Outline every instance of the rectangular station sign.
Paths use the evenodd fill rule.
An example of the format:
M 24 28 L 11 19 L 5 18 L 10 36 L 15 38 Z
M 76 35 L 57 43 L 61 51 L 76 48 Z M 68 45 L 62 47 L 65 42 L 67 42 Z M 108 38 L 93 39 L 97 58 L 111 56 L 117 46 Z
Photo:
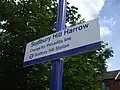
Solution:
M 89 21 L 82 24 L 77 25 L 66 29 L 64 30 L 59 31 L 50 35 L 44 37 L 33 41 L 28 43 L 26 47 L 25 55 L 24 60 L 24 65 L 31 65 L 51 60 L 65 56 L 71 55 L 71 54 L 87 52 L 87 51 L 95 49 L 100 48 L 100 34 L 99 19 L 96 19 Z

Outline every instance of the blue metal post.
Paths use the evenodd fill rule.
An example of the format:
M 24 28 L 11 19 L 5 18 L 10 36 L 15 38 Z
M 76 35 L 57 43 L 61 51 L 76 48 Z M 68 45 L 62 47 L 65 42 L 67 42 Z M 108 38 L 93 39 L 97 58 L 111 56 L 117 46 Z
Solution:
M 62 59 L 55 59 L 57 60 L 53 60 L 52 63 L 52 76 L 50 90 L 62 90 L 62 78 L 63 68 L 64 60 Z M 58 6 L 58 10 L 57 23 L 57 30 L 59 31 L 65 29 L 66 16 L 66 12 L 67 0 L 59 0 Z
M 57 23 L 57 30 L 59 31 L 65 29 L 66 15 L 66 10 L 67 4 L 67 0 L 59 0 L 58 6 L 58 10 Z

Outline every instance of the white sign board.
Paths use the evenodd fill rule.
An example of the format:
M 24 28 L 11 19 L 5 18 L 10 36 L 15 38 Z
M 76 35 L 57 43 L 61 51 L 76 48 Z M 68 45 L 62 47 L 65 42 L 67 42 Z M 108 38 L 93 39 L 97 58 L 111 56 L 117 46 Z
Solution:
M 79 25 L 74 26 L 69 28 L 52 34 L 39 39 L 33 41 L 28 43 L 26 47 L 26 50 L 24 60 L 24 65 L 29 65 L 34 64 L 45 61 L 51 60 L 57 58 L 58 58 L 69 55 L 76 53 L 83 52 L 85 52 L 89 50 L 95 49 L 100 47 L 100 33 L 99 20 L 97 19 L 95 19 L 90 21 Z

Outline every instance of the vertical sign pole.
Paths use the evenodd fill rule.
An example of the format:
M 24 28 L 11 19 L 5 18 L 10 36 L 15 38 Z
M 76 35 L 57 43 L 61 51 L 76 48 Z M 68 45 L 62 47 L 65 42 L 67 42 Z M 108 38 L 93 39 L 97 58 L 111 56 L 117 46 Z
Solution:
M 63 68 L 64 60 L 62 59 L 55 59 L 57 60 L 53 60 L 52 63 L 52 76 L 50 90 L 62 90 L 62 78 Z M 59 0 L 58 7 L 57 23 L 57 30 L 59 31 L 65 29 L 66 15 L 67 0 Z

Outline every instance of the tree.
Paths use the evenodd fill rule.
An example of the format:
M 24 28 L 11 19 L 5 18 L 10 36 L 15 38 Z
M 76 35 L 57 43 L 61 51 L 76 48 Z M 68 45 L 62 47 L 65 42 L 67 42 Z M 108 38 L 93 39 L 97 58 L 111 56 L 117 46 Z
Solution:
M 68 89 L 69 90 L 99 90 L 98 82 L 97 81 L 97 77 L 101 75 L 106 72 L 106 68 L 107 68 L 106 64 L 106 60 L 114 55 L 112 55 L 113 52 L 111 48 L 107 47 L 107 44 L 106 43 L 102 43 L 102 45 L 101 49 L 95 51 L 91 51 L 87 53 L 74 55 L 70 57 L 67 57 L 65 61 L 64 76 L 64 84 L 63 84 L 65 88 L 64 89 L 64 90 Z
M 1 31 L 0 40 L 1 38 L 0 45 L 0 69 L 1 75 L 3 79 L 4 80 L 0 80 L 1 82 L 1 88 L 10 89 L 8 88 L 25 90 L 31 90 L 28 88 L 31 88 L 35 90 L 34 88 L 41 88 L 41 90 L 46 86 L 40 82 L 44 80 L 44 74 L 45 70 L 46 69 L 42 70 L 43 66 L 41 63 L 40 65 L 33 67 L 23 68 L 23 62 L 25 47 L 26 43 L 33 40 L 49 34 L 52 33 L 52 25 L 55 20 L 56 16 L 55 12 L 57 8 L 53 8 L 51 5 L 55 6 L 55 3 L 49 0 L 44 1 L 42 0 L 35 1 L 33 0 L 21 0 L 18 2 L 13 1 L 15 0 L 1 0 L 0 3 L 0 7 L 1 19 L 0 17 L 1 25 Z M 38 76 L 43 77 L 39 79 L 41 80 L 37 80 L 33 72 L 36 70 L 35 67 L 39 67 L 40 69 L 40 75 Z M 43 70 L 43 74 L 42 72 Z M 6 86 L 7 84 L 7 88 Z
M 49 78 L 51 69 L 50 65 L 51 66 L 49 62 L 47 63 L 43 63 L 36 65 L 28 67 L 23 67 L 23 62 L 25 47 L 27 42 L 31 41 L 49 34 L 53 33 L 52 29 L 55 27 L 54 25 L 56 21 L 57 9 L 57 4 L 55 0 L 20 0 L 17 2 L 14 0 L 0 0 L 0 30 L 0 88 L 6 90 L 12 88 L 10 89 L 18 90 L 16 89 L 25 90 L 44 90 L 49 87 Z M 112 56 L 112 52 L 113 52 L 110 48 L 106 48 L 107 46 L 108 45 L 103 45 L 103 46 L 100 50 L 96 51 L 92 51 L 85 54 L 78 55 L 74 55 L 65 59 L 64 81 L 63 88 L 66 90 L 66 89 L 73 90 L 85 90 L 89 89 L 94 90 L 95 86 L 96 79 L 91 77 L 98 75 L 102 73 L 106 70 L 105 67 L 105 60 Z M 68 2 L 67 11 L 67 19 L 66 23 L 69 23 L 69 25 L 73 25 L 84 22 L 84 19 L 82 19 L 80 14 L 77 13 L 77 8 L 73 6 L 70 7 Z

